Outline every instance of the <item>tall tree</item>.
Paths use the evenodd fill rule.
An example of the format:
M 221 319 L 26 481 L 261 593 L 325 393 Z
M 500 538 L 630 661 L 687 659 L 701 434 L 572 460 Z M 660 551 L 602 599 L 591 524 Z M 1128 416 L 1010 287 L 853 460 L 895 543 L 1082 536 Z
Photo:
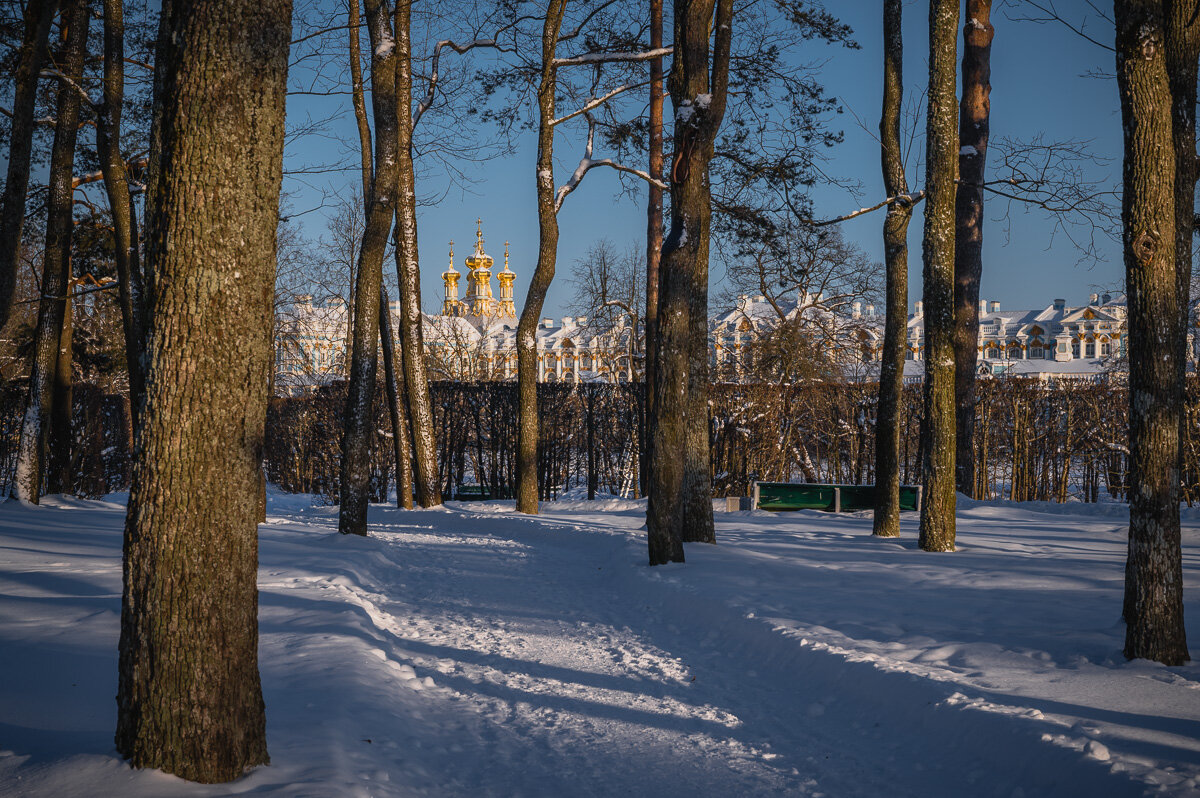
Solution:
M 517 339 L 518 371 L 518 433 L 516 487 L 516 510 L 525 513 L 538 513 L 537 454 L 538 449 L 536 329 L 546 294 L 554 275 L 559 234 L 555 196 L 553 152 L 557 83 L 557 45 L 567 0 L 550 0 L 547 6 L 541 39 L 542 57 L 537 96 L 539 119 L 536 171 L 536 197 L 539 225 L 539 250 L 537 262 L 518 324 Z
M 139 423 L 136 415 L 144 385 L 143 363 L 145 327 L 145 309 L 144 282 L 140 262 L 136 217 L 132 200 L 128 170 L 121 149 L 122 121 L 122 106 L 124 99 L 124 64 L 125 60 L 123 0 L 104 0 L 104 58 L 102 100 L 96 114 L 96 142 L 113 224 L 113 246 L 129 376 L 130 400 L 134 427 Z
M 957 31 L 959 15 L 958 0 L 931 0 L 929 16 L 929 86 L 928 93 L 924 230 L 923 235 L 923 293 L 925 329 L 923 451 L 922 471 L 924 488 L 918 543 L 926 551 L 953 551 L 955 546 L 955 410 L 954 309 L 955 187 L 958 159 L 958 131 L 955 124 Z
M 81 104 L 80 84 L 86 52 L 89 11 L 87 0 L 70 0 L 63 9 L 62 22 L 63 46 L 58 58 L 61 68 L 57 93 L 55 131 L 51 154 L 45 248 L 43 255 L 43 274 L 29 390 L 21 430 L 12 494 L 20 500 L 37 503 L 42 492 L 48 442 L 56 395 L 60 404 L 70 399 L 64 396 L 59 354 L 63 341 L 70 284 L 74 197 L 73 173 Z M 60 436 L 59 445 L 69 444 L 69 435 Z M 62 490 L 61 480 L 55 479 L 55 489 Z M 66 377 L 69 385 L 69 362 Z M 69 427 L 69 410 L 65 420 Z
M 648 484 L 648 469 L 652 460 L 648 449 L 654 434 L 649 430 L 655 419 L 652 387 L 656 355 L 654 349 L 657 325 L 659 271 L 663 238 L 663 190 L 652 181 L 648 186 L 646 259 L 646 307 L 644 315 L 645 345 L 644 383 L 646 392 L 646 438 L 641 455 L 641 481 L 644 486 Z M 648 156 L 648 173 L 653 181 L 663 181 L 663 57 L 659 56 L 650 61 Z M 655 50 L 662 48 L 663 0 L 650 0 L 650 49 Z
M 671 225 L 664 243 L 659 278 L 659 297 L 653 391 L 655 412 L 651 450 L 652 461 L 647 516 L 649 563 L 655 565 L 684 559 L 682 541 L 715 542 L 711 497 L 711 476 L 708 431 L 708 271 L 711 200 L 709 166 L 726 107 L 732 24 L 732 0 L 675 0 L 675 49 L 668 85 L 675 115 L 673 160 L 670 173 Z
M 886 270 L 886 307 L 884 338 L 880 367 L 875 466 L 876 501 L 873 524 L 873 534 L 884 537 L 899 537 L 900 433 L 900 400 L 903 384 L 903 368 L 906 342 L 908 253 L 907 232 L 912 214 L 912 204 L 905 174 L 900 134 L 900 121 L 903 98 L 903 71 L 902 0 L 883 0 L 884 80 L 883 104 L 880 125 L 881 158 L 886 197 L 895 198 L 889 205 L 883 227 Z
M 433 408 L 424 353 L 421 307 L 419 254 L 417 244 L 416 190 L 413 151 L 413 130 L 420 116 L 414 116 L 412 105 L 413 76 L 411 26 L 412 0 L 398 0 L 395 10 L 395 34 L 398 53 L 395 96 L 398 140 L 397 153 L 398 179 L 398 200 L 396 206 L 395 251 L 400 303 L 399 320 L 404 383 L 414 451 L 414 485 L 417 503 L 424 508 L 441 504 L 440 482 L 438 476 Z
M 962 85 L 959 124 L 959 183 L 956 196 L 955 271 L 955 328 L 954 333 L 956 433 L 956 484 L 959 491 L 971 497 L 976 495 L 974 453 L 975 388 L 978 341 L 978 306 L 982 265 L 985 166 L 990 129 L 990 52 L 995 30 L 990 22 L 991 0 L 966 0 L 966 21 L 963 28 Z
M 1117 79 L 1121 102 L 1124 142 L 1122 221 L 1128 315 L 1130 502 L 1129 546 L 1125 578 L 1126 656 L 1180 665 L 1188 659 L 1183 613 L 1179 514 L 1181 394 L 1182 319 L 1178 261 L 1191 258 L 1191 231 L 1184 240 L 1178 215 L 1182 204 L 1190 204 L 1193 185 L 1178 186 L 1196 173 L 1193 164 L 1177 165 L 1177 156 L 1194 162 L 1195 64 L 1179 65 L 1182 48 L 1176 35 L 1186 38 L 1188 21 L 1195 25 L 1195 3 L 1187 11 L 1157 0 L 1131 0 L 1114 2 Z M 1192 96 L 1191 107 L 1178 109 L 1185 119 L 1175 120 L 1172 66 L 1193 74 L 1191 87 L 1175 86 L 1185 97 Z M 1179 127 L 1191 127 L 1192 142 L 1186 152 L 1178 148 L 1185 133 Z
M 375 170 L 367 200 L 366 221 L 356 271 L 353 324 L 347 402 L 345 411 L 340 485 L 339 530 L 344 534 L 366 535 L 370 479 L 370 443 L 375 423 L 374 397 L 376 385 L 383 261 L 396 208 L 398 173 L 396 153 L 397 144 L 396 85 L 398 54 L 387 0 L 366 0 L 365 6 L 371 47 L 372 104 L 375 121 Z
M 49 33 L 58 5 L 57 0 L 29 1 L 24 6 L 24 35 L 17 62 L 6 180 L 3 194 L 0 198 L 0 327 L 7 323 L 12 304 L 24 222 L 34 127 L 34 115 L 38 80 L 45 54 Z
M 291 12 L 291 0 L 167 0 L 163 4 L 156 60 L 154 115 L 146 220 L 146 264 L 154 279 L 150 287 L 145 389 L 126 524 L 118 697 L 117 750 L 136 767 L 158 768 L 192 781 L 211 783 L 231 780 L 268 759 L 257 653 L 257 504 L 271 354 L 272 307 Z

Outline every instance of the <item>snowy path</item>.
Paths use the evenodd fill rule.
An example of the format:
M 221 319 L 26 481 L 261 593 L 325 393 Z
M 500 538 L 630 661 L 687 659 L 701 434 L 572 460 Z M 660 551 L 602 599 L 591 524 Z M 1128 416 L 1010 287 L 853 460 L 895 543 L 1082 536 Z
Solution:
M 719 547 L 689 547 L 686 567 L 645 568 L 641 508 L 630 502 L 559 502 L 534 520 L 489 503 L 410 513 L 373 506 L 370 539 L 337 536 L 334 511 L 280 495 L 261 536 L 261 659 L 272 763 L 234 784 L 212 789 L 123 768 L 112 752 L 121 506 L 63 500 L 59 510 L 0 507 L 0 794 L 37 795 L 690 796 L 781 795 L 871 796 L 1200 795 L 1200 670 L 1120 661 L 1119 611 L 1122 517 L 1050 515 L 1004 506 L 967 506 L 960 515 L 961 552 L 934 556 L 914 551 L 909 519 L 901 542 L 871 540 L 869 517 L 817 515 L 718 514 Z M 1185 534 L 1188 585 L 1198 577 L 1196 523 Z M 1190 619 L 1200 613 L 1189 589 Z

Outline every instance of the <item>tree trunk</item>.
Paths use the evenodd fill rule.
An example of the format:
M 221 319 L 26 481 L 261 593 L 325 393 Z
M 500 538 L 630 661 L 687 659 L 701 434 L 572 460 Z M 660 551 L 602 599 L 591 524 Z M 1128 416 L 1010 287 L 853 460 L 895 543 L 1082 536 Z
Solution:
M 710 26 L 714 16 L 714 0 L 699 2 L 675 1 L 675 47 L 669 89 L 675 114 L 673 163 L 671 171 L 671 228 L 664 242 L 661 265 L 652 406 L 651 466 L 647 524 L 650 565 L 684 561 L 683 541 L 715 542 L 711 498 L 711 476 L 708 431 L 708 335 L 707 302 L 709 232 L 711 209 L 708 167 L 725 110 L 732 14 L 731 0 L 717 0 L 710 73 Z
M 380 339 L 380 298 L 382 287 L 382 264 L 396 207 L 398 177 L 395 154 L 397 150 L 396 86 L 397 56 L 391 18 L 385 0 L 365 0 L 371 49 L 372 103 L 375 120 L 376 170 L 367 201 L 366 218 L 356 271 L 352 341 L 349 356 L 349 381 L 344 420 L 340 489 L 339 531 L 345 534 L 366 535 L 370 482 L 371 439 L 375 423 L 374 397 L 377 373 L 377 346 Z
M 385 287 L 381 286 L 380 303 L 380 329 L 388 405 L 393 435 L 393 444 L 396 474 L 397 508 L 413 509 L 411 446 L 407 416 L 401 397 L 404 392 L 403 372 L 396 369 L 395 344 L 391 326 L 389 299 Z
M 0 328 L 6 324 L 11 311 L 19 264 L 31 159 L 37 86 L 51 26 L 58 4 L 57 0 L 25 3 L 23 42 L 17 58 L 6 181 L 0 204 Z
M 979 310 L 984 212 L 983 184 L 989 135 L 990 89 L 990 51 L 994 33 L 990 20 L 991 0 L 967 0 L 962 63 L 962 96 L 960 104 L 958 161 L 960 181 L 955 202 L 955 323 L 954 332 L 956 443 L 956 490 L 976 498 L 974 443 Z
M 417 503 L 424 508 L 440 505 L 442 501 L 438 476 L 435 424 L 424 352 L 422 325 L 415 183 L 412 149 L 413 116 L 411 103 L 412 83 L 412 48 L 410 34 L 411 0 L 399 0 L 395 10 L 395 28 L 399 56 L 396 81 L 396 102 L 398 125 L 398 148 L 399 186 L 396 216 L 395 252 L 401 308 L 400 319 L 401 350 L 407 403 L 415 456 L 415 475 L 414 484 Z
M 73 412 L 73 380 L 72 376 L 73 356 L 73 302 L 68 298 L 63 303 L 63 316 L 55 356 L 51 405 L 50 425 L 47 437 L 48 447 L 47 494 L 64 494 L 72 492 L 73 482 L 72 451 L 74 447 Z M 68 296 L 71 289 L 71 281 L 68 279 Z
M 60 79 L 56 101 L 56 124 L 51 156 L 47 205 L 46 245 L 43 254 L 43 274 L 29 390 L 20 436 L 12 495 L 20 500 L 37 503 L 43 491 L 43 479 L 63 327 L 71 269 L 71 243 L 73 223 L 73 172 L 81 103 L 80 95 L 70 81 L 78 84 L 85 59 L 89 14 L 86 0 L 71 0 L 64 9 L 64 46 L 58 60 L 65 79 Z
M 1124 134 L 1122 219 L 1128 307 L 1129 367 L 1130 529 L 1125 581 L 1126 657 L 1151 659 L 1175 666 L 1188 660 L 1183 613 L 1179 497 L 1180 427 L 1183 404 L 1179 395 L 1181 312 L 1176 258 L 1180 255 L 1172 94 L 1165 51 L 1166 25 L 1162 4 L 1153 0 L 1115 2 L 1116 64 Z M 1194 106 L 1184 112 L 1194 115 Z
M 649 482 L 649 469 L 652 463 L 650 448 L 655 420 L 652 388 L 657 359 L 656 341 L 659 295 L 659 274 L 663 236 L 663 191 L 652 182 L 648 184 L 646 302 L 644 326 L 645 343 L 644 380 L 646 395 L 644 411 L 646 419 L 644 441 L 640 459 L 640 480 L 644 491 Z M 649 151 L 648 174 L 652 180 L 661 181 L 663 177 L 663 59 L 659 57 L 650 61 L 649 130 Z M 650 49 L 662 48 L 663 0 L 650 0 Z
M 144 387 L 145 292 L 140 262 L 136 218 L 131 197 L 127 166 L 120 150 L 122 110 L 124 95 L 124 33 L 122 0 L 104 0 L 104 67 L 102 103 L 96 114 L 96 134 L 97 148 L 113 224 L 113 244 L 130 386 L 130 406 L 134 413 L 132 422 L 135 427 L 138 423 L 137 413 Z
M 539 112 L 538 147 L 536 165 L 536 191 L 539 226 L 539 254 L 518 325 L 517 337 L 518 383 L 518 432 L 516 490 L 516 511 L 535 515 L 538 511 L 537 463 L 538 459 L 537 359 L 536 331 L 547 291 L 554 275 L 559 231 L 556 212 L 553 161 L 554 114 L 557 71 L 553 63 L 566 0 L 549 0 L 542 35 L 542 67 L 537 97 Z
M 958 155 L 958 132 L 954 121 L 958 12 L 958 0 L 931 0 L 929 19 L 930 65 L 927 118 L 926 197 L 923 244 L 923 288 L 925 343 L 923 497 L 920 525 L 920 547 L 927 551 L 953 551 L 955 547 L 955 404 L 954 315 L 955 183 Z
M 267 760 L 264 707 L 257 662 L 257 508 L 271 349 L 275 262 L 291 11 L 290 0 L 167 0 L 163 5 L 156 59 L 154 128 L 147 200 L 146 271 L 156 275 L 150 298 L 144 405 L 139 429 L 126 525 L 116 748 L 137 768 L 157 768 L 189 780 L 208 783 L 230 781 Z
M 876 439 L 874 534 L 883 537 L 899 537 L 899 501 L 900 409 L 906 341 L 908 252 L 907 233 L 912 213 L 912 204 L 907 200 L 889 205 L 883 229 L 886 266 L 886 311 L 883 350 L 881 357 Z M 903 96 L 903 79 L 902 0 L 885 0 L 883 26 L 885 40 L 883 106 L 880 125 L 881 157 L 886 196 L 893 197 L 908 194 L 900 137 L 900 119 Z

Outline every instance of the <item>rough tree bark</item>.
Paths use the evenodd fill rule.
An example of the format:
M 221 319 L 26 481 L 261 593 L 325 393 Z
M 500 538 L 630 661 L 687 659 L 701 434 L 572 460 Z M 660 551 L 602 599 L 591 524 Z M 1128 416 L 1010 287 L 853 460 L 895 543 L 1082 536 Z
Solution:
M 398 59 L 396 81 L 396 103 L 398 126 L 398 196 L 396 210 L 395 251 L 401 307 L 400 328 L 403 379 L 415 457 L 414 485 L 417 503 L 422 507 L 432 507 L 441 503 L 433 409 L 424 354 L 421 308 L 415 181 L 412 147 L 413 126 L 412 87 L 411 0 L 399 0 L 395 9 L 395 30 Z
M 163 4 L 156 58 L 155 107 L 146 219 L 146 270 L 156 276 L 150 291 L 145 390 L 126 525 L 119 667 L 117 750 L 136 767 L 158 768 L 192 781 L 226 782 L 267 761 L 264 708 L 257 662 L 257 505 L 271 354 L 274 279 L 291 11 L 290 0 L 167 0 Z
M 120 149 L 122 110 L 124 95 L 124 33 L 122 0 L 104 0 L 104 64 L 102 101 L 96 115 L 96 133 L 97 149 L 113 224 L 113 244 L 130 386 L 130 402 L 133 426 L 138 424 L 137 410 L 144 385 L 145 294 L 140 262 L 136 220 L 130 190 L 128 170 Z
M 29 177 L 37 86 L 51 26 L 58 6 L 57 0 L 25 3 L 23 42 L 17 58 L 9 147 L 6 182 L 0 204 L 0 328 L 6 324 L 11 310 L 19 262 Z
M 923 450 L 922 476 L 924 485 L 919 544 L 925 551 L 953 551 L 955 547 L 955 406 L 954 311 L 955 183 L 959 151 L 955 112 L 956 51 L 959 11 L 958 0 L 931 0 L 929 16 L 930 68 L 927 114 L 926 200 L 923 237 L 923 293 L 925 330 Z
M 58 371 L 58 365 L 71 271 L 71 241 L 73 229 L 73 170 L 82 99 L 77 89 L 85 58 L 89 12 L 87 0 L 72 0 L 62 10 L 64 44 L 58 59 L 63 77 L 59 79 L 56 102 L 56 124 L 52 147 L 47 204 L 48 208 L 40 301 L 28 395 L 21 430 L 11 495 L 18 499 L 37 504 L 42 492 L 47 450 Z
M 390 12 L 386 0 L 366 0 L 365 6 L 371 47 L 372 105 L 375 121 L 376 168 L 367 197 L 366 218 L 356 271 L 353 323 L 347 401 L 344 416 L 340 488 L 339 531 L 345 534 L 366 535 L 370 482 L 370 442 L 375 422 L 374 396 L 376 385 L 383 261 L 396 207 L 398 182 L 396 97 L 397 51 Z
M 1113 4 L 1116 27 L 1116 66 L 1124 135 L 1122 222 L 1128 308 L 1129 416 L 1129 546 L 1125 580 L 1124 616 L 1127 626 L 1124 654 L 1129 658 L 1147 658 L 1174 665 L 1188 661 L 1183 615 L 1179 512 L 1180 427 L 1183 404 L 1179 396 L 1181 314 L 1178 280 L 1177 171 L 1171 85 L 1166 54 L 1166 23 L 1163 4 L 1157 0 L 1130 0 Z M 1186 111 L 1194 118 L 1194 106 Z M 1190 258 L 1190 234 L 1186 247 Z M 1194 149 L 1185 156 L 1194 159 Z
M 881 357 L 876 440 L 876 499 L 872 533 L 882 537 L 899 537 L 900 435 L 900 400 L 903 387 L 903 369 L 906 342 L 908 249 L 907 232 L 912 214 L 912 202 L 905 200 L 889 204 L 883 228 L 886 269 L 886 309 L 883 351 Z M 884 92 L 880 125 L 881 157 L 886 196 L 896 197 L 909 195 L 900 138 L 900 120 L 903 97 L 903 77 L 902 0 L 885 0 L 883 11 L 884 48 Z
M 991 0 L 967 0 L 963 32 L 962 81 L 959 124 L 959 182 L 956 199 L 955 270 L 955 328 L 954 333 L 956 433 L 956 483 L 958 491 L 975 498 L 974 434 L 980 281 L 982 273 L 982 253 L 984 210 L 983 184 L 989 135 L 990 91 L 990 51 L 994 33 L 990 18 Z
M 716 137 L 724 115 L 728 83 L 732 6 L 731 0 L 714 0 L 707 1 L 675 0 L 675 51 L 668 85 L 675 114 L 673 161 L 670 174 L 671 226 L 664 243 L 660 270 L 658 320 L 653 390 L 655 413 L 647 522 L 650 565 L 684 561 L 683 541 L 715 542 L 711 498 L 711 480 L 708 432 L 708 339 L 707 294 L 711 194 L 707 175 Z M 713 33 L 710 71 L 710 29 Z
M 73 304 L 69 298 L 62 302 L 62 321 L 55 353 L 50 420 L 47 436 L 47 481 L 46 492 L 50 494 L 70 494 L 73 484 L 72 451 L 74 442 L 73 425 Z M 69 258 L 66 296 L 70 294 L 73 284 L 70 278 Z
M 649 470 L 652 460 L 649 449 L 653 438 L 652 428 L 655 421 L 652 387 L 657 356 L 655 347 L 659 294 L 659 274 L 663 236 L 663 193 L 660 187 L 652 182 L 648 184 L 646 302 L 644 321 L 645 351 L 644 383 L 646 392 L 645 407 L 646 427 L 645 440 L 641 454 L 641 481 L 644 491 L 649 483 Z M 648 138 L 649 150 L 648 173 L 653 181 L 663 181 L 663 58 L 658 56 L 650 61 L 649 134 Z M 663 0 L 650 0 L 650 50 L 662 48 Z
M 549 0 L 542 35 L 542 66 L 537 98 L 539 113 L 538 147 L 536 163 L 536 192 L 539 226 L 539 249 L 537 262 L 518 324 L 517 338 L 518 384 L 518 436 L 516 472 L 516 508 L 518 512 L 534 514 L 538 512 L 537 459 L 538 445 L 536 329 L 548 289 L 554 275 L 559 231 L 557 220 L 553 164 L 553 142 L 557 69 L 554 64 L 558 38 L 565 10 L 565 0 Z

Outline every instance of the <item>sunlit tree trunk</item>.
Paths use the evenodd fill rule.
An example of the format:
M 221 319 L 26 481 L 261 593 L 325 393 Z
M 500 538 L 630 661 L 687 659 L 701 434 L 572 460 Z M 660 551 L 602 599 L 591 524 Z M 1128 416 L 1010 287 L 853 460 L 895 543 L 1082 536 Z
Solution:
M 146 217 L 146 272 L 156 275 L 150 294 L 144 405 L 136 438 L 133 476 L 125 531 L 116 748 L 136 768 L 157 768 L 189 780 L 208 783 L 230 781 L 267 760 L 264 705 L 258 669 L 257 524 L 264 427 L 271 357 L 276 237 L 278 223 L 291 8 L 289 0 L 165 0 L 156 57 L 155 106 Z
M 908 257 L 907 232 L 912 213 L 911 201 L 893 202 L 888 208 L 883 229 L 886 269 L 886 311 L 883 348 L 881 357 L 876 439 L 874 535 L 886 537 L 899 537 L 900 433 L 900 399 L 903 386 L 903 366 L 906 346 Z M 884 93 L 880 126 L 881 158 L 886 196 L 893 197 L 908 195 L 900 137 L 900 119 L 903 96 L 902 54 L 902 0 L 885 0 L 883 19 L 884 41 Z
M 957 0 L 931 0 L 929 16 L 930 70 L 927 117 L 927 142 L 923 250 L 923 290 L 925 341 L 923 495 L 919 545 L 926 551 L 953 551 L 955 547 L 955 404 L 954 313 L 955 183 L 959 151 L 955 111 L 956 50 L 959 9 Z
M 349 356 L 349 381 L 344 420 L 340 488 L 339 529 L 343 534 L 366 534 L 370 484 L 370 444 L 375 424 L 374 394 L 376 386 L 382 265 L 396 207 L 398 172 L 396 164 L 397 133 L 396 96 L 397 50 L 388 6 L 385 0 L 367 0 L 365 5 L 371 46 L 372 103 L 375 120 L 376 168 L 367 197 L 366 219 L 356 270 L 352 340 Z
M 399 0 L 394 11 L 398 56 L 396 87 L 396 102 L 398 125 L 398 194 L 396 214 L 395 251 L 399 288 L 401 353 L 403 365 L 403 379 L 414 450 L 414 486 L 417 503 L 423 507 L 437 506 L 442 502 L 438 472 L 434 418 L 428 373 L 425 361 L 422 325 L 415 183 L 412 144 L 413 123 L 412 90 L 411 0 Z
M 959 124 L 959 182 L 956 199 L 955 272 L 955 332 L 956 490 L 975 498 L 975 471 L 974 440 L 980 280 L 982 273 L 982 250 L 984 213 L 983 184 L 989 135 L 990 96 L 990 53 L 994 30 L 990 22 L 991 0 L 966 0 L 966 21 L 963 28 L 962 85 Z
M 73 173 L 81 104 L 82 100 L 77 90 L 85 59 L 89 12 L 86 0 L 70 0 L 63 10 L 64 42 L 58 58 L 64 78 L 60 78 L 57 92 L 55 133 L 52 146 L 47 203 L 46 245 L 43 254 L 43 274 L 29 390 L 21 428 L 12 495 L 21 500 L 36 503 L 42 493 L 48 443 L 71 270 L 71 243 L 73 228 Z
M 1130 505 L 1129 547 L 1125 579 L 1124 615 L 1127 626 L 1124 653 L 1128 658 L 1147 658 L 1176 666 L 1188 660 L 1183 611 L 1180 523 L 1180 429 L 1183 406 L 1180 395 L 1181 313 L 1177 263 L 1182 243 L 1178 225 L 1176 144 L 1171 85 L 1166 50 L 1167 30 L 1163 4 L 1154 0 L 1131 0 L 1114 4 L 1116 31 L 1116 66 L 1124 135 L 1122 221 L 1128 314 Z M 1184 111 L 1194 120 L 1194 105 Z M 1195 159 L 1192 149 L 1184 157 Z M 1183 175 L 1195 174 L 1189 166 Z M 1190 258 L 1190 234 L 1186 246 Z
M 516 490 L 516 510 L 525 513 L 538 513 L 538 486 L 537 473 L 538 449 L 537 368 L 536 330 L 548 288 L 554 276 L 559 231 L 555 203 L 553 152 L 555 93 L 557 86 L 557 70 L 554 64 L 558 37 L 565 9 L 565 0 L 549 0 L 542 35 L 542 62 L 537 99 L 539 114 L 538 147 L 536 165 L 536 197 L 539 226 L 539 254 L 518 325 L 517 337 L 518 383 L 518 432 Z
M 671 226 L 664 243 L 659 279 L 660 292 L 653 390 L 654 421 L 651 448 L 652 463 L 647 518 L 649 561 L 651 565 L 684 560 L 682 541 L 714 542 L 708 426 L 708 339 L 707 294 L 711 196 L 707 172 L 726 105 L 732 8 L 732 0 L 715 0 L 701 2 L 677 1 L 675 7 L 675 51 L 668 85 L 675 114 L 673 163 L 671 169 Z M 710 26 L 713 33 L 710 65 Z

